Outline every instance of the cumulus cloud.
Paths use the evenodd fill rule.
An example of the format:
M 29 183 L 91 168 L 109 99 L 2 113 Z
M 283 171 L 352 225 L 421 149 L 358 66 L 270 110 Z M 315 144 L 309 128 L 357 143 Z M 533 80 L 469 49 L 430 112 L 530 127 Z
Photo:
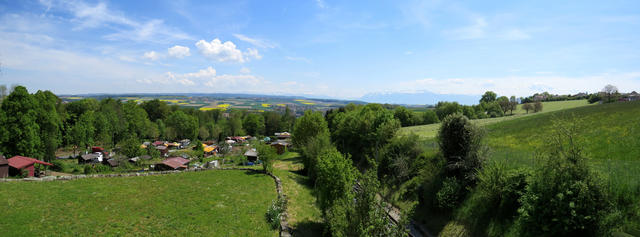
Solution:
M 246 52 L 243 52 L 239 49 L 236 46 L 233 42 L 227 41 L 223 43 L 220 39 L 217 38 L 209 42 L 201 40 L 196 43 L 196 46 L 201 54 L 210 59 L 215 61 L 222 62 L 230 62 L 243 63 L 252 59 L 260 59 L 263 57 L 259 54 L 258 49 L 248 48 Z
M 149 51 L 144 53 L 143 58 L 153 61 L 160 59 L 161 55 L 154 51 Z
M 172 57 L 179 58 L 183 58 L 189 56 L 190 56 L 190 48 L 183 46 L 176 45 L 168 49 L 168 55 Z

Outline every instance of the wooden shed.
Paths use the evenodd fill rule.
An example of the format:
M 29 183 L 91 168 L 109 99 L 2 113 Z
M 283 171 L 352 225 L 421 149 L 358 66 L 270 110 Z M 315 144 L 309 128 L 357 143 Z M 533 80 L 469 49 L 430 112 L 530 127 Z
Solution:
M 52 166 L 53 164 L 41 161 L 33 158 L 20 156 L 15 156 L 9 159 L 8 160 L 9 166 L 11 167 L 10 170 L 11 175 L 17 175 L 21 174 L 22 170 L 28 170 L 28 177 L 30 177 L 34 176 L 35 169 L 34 164 L 38 163 L 43 165 Z
M 8 177 L 9 173 L 9 165 L 8 161 L 4 156 L 0 155 L 0 178 L 4 178 Z

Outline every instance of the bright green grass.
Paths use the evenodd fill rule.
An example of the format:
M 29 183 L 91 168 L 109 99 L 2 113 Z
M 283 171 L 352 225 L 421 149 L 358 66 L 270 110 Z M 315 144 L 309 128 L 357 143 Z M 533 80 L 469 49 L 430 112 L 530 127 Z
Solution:
M 302 160 L 297 152 L 286 152 L 274 165 L 274 174 L 281 179 L 284 193 L 288 198 L 288 220 L 294 231 L 293 234 L 299 236 L 322 236 L 323 228 L 321 212 L 317 205 L 315 196 L 313 192 L 313 187 L 307 176 L 300 173 L 303 168 Z
M 277 236 L 278 232 L 270 228 L 265 219 L 266 210 L 276 195 L 273 179 L 263 174 L 233 170 L 218 170 L 154 176 L 101 178 L 89 178 L 70 181 L 0 183 L 0 203 L 4 210 L 0 214 L 0 236 L 39 236 L 44 235 L 67 236 L 196 236 Z
M 543 111 L 536 113 L 529 112 L 529 114 L 526 114 L 526 111 L 522 110 L 522 105 L 518 105 L 518 109 L 514 111 L 514 115 L 495 118 L 480 119 L 472 120 L 473 123 L 482 126 L 515 119 L 534 115 L 579 107 L 585 106 L 589 105 L 587 100 L 574 100 L 571 101 L 543 102 Z M 435 137 L 440 126 L 439 122 L 438 124 L 421 125 L 417 126 L 404 127 L 400 129 L 399 134 L 402 135 L 407 135 L 413 132 L 423 138 L 431 138 Z

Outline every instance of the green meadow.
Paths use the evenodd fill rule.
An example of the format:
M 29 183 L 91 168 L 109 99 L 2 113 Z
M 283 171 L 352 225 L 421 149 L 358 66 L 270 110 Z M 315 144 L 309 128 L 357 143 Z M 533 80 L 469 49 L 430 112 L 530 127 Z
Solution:
M 228 170 L 216 170 L 153 176 L 98 178 L 88 178 L 69 181 L 0 183 L 0 198 L 3 210 L 0 214 L 0 229 L 3 236 L 141 236 L 278 236 L 278 232 L 270 228 L 265 218 L 265 214 L 272 200 L 276 198 L 275 184 L 272 178 L 261 173 L 250 171 Z
M 543 111 L 536 113 L 529 111 L 529 113 L 522 109 L 522 104 L 519 105 L 512 115 L 502 117 L 481 119 L 473 120 L 473 123 L 483 126 L 530 116 L 551 112 L 591 105 L 586 100 L 574 100 L 570 101 L 543 102 Z M 413 132 L 423 138 L 434 138 L 441 124 L 437 123 L 438 124 L 433 124 L 414 126 L 400 128 L 399 135 L 407 135 Z

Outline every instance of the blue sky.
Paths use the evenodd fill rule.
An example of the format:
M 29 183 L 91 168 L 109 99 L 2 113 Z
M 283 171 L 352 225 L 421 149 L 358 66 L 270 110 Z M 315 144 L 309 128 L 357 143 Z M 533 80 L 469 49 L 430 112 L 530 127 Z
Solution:
M 340 1 L 322 0 L 278 1 L 116 1 L 62 0 L 18 1 L 0 0 L 0 84 L 22 84 L 31 90 L 46 89 L 61 94 L 83 93 L 180 92 L 281 94 L 356 99 L 368 93 L 417 93 L 426 91 L 439 94 L 478 95 L 489 89 L 503 95 L 525 96 L 536 92 L 569 93 L 598 91 L 607 84 L 616 85 L 622 91 L 640 90 L 640 1 L 383 1 Z

